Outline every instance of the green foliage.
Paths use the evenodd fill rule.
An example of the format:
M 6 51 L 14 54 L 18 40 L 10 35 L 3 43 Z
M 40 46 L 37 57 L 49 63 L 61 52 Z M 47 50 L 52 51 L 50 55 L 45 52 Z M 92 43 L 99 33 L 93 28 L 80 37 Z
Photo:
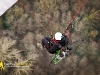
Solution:
M 3 29 L 9 29 L 10 26 L 8 25 L 6 21 L 7 21 L 6 18 L 6 13 L 2 15 L 2 22 L 1 20 L 2 24 L 3 25 L 1 25 Z
M 7 21 L 3 21 L 2 24 L 2 28 L 5 29 L 9 29 L 11 27 L 5 22 Z

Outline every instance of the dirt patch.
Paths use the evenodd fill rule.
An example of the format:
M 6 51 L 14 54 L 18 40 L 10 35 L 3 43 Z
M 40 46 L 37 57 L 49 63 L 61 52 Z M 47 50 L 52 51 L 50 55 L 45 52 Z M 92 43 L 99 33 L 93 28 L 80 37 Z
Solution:
M 80 61 L 79 64 L 80 67 L 86 67 L 88 65 L 88 61 L 87 57 L 84 56 Z
M 28 50 L 35 50 L 35 46 L 33 44 L 33 40 L 34 36 L 33 33 L 29 32 L 28 32 L 26 36 L 23 38 L 22 43 L 23 43 L 25 48 Z
M 41 34 L 37 33 L 35 36 L 35 40 L 40 43 L 41 43 L 41 39 L 43 39 L 45 37 Z

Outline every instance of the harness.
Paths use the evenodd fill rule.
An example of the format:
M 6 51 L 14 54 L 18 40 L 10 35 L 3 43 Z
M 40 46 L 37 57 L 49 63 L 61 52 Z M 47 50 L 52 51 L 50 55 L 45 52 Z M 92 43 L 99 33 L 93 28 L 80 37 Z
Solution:
M 57 40 L 53 37 L 51 40 L 52 43 L 57 44 L 58 44 L 58 40 Z

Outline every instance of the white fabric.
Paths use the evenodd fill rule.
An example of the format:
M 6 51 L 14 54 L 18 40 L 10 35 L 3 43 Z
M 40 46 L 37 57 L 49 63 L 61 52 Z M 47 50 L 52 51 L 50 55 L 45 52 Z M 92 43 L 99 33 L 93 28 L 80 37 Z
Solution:
M 62 36 L 63 35 L 59 32 L 58 31 L 55 35 L 55 39 L 57 40 L 61 40 Z
M 62 52 L 63 56 L 62 58 L 59 54 L 57 57 L 58 60 L 60 60 L 66 57 L 67 52 L 65 53 L 64 51 Z
M 19 0 L 0 0 L 0 16 L 7 10 L 14 4 Z

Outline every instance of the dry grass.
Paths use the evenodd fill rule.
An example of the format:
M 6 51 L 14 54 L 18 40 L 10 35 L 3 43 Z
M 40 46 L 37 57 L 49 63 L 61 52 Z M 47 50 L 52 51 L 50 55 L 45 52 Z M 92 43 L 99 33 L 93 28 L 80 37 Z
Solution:
M 41 39 L 44 37 L 42 36 L 44 35 L 37 33 L 35 37 L 35 38 L 37 42 L 41 42 Z
M 28 67 L 18 67 L 14 69 L 10 75 L 30 75 L 32 69 L 31 68 L 27 66 Z
M 26 59 L 22 59 L 22 57 L 20 53 L 20 51 L 16 50 L 18 49 L 13 48 L 13 44 L 14 46 L 16 44 L 16 40 L 12 40 L 11 38 L 7 37 L 4 37 L 0 38 L 0 61 L 4 62 L 13 63 L 17 66 L 21 66 L 19 67 L 14 68 L 11 74 L 9 75 L 29 75 L 31 72 L 31 68 L 29 67 L 31 67 L 34 60 L 36 60 L 37 56 L 38 57 L 36 53 L 33 52 L 35 51 L 30 51 L 28 54 Z M 12 59 L 17 59 L 15 61 Z M 19 61 L 16 61 L 17 60 Z M 24 67 L 25 66 L 27 67 Z
M 32 59 L 31 58 L 24 60 L 22 59 L 15 63 L 16 66 L 13 70 L 10 75 L 30 75 L 32 72 L 32 68 L 31 70 L 32 63 L 28 60 Z M 35 58 L 35 57 L 34 56 L 34 58 Z
M 20 59 L 20 57 L 19 52 L 21 51 L 16 50 L 18 49 L 12 48 L 11 48 L 14 44 L 15 46 L 16 40 L 12 40 L 11 38 L 7 37 L 3 37 L 1 38 L 0 39 L 0 60 L 3 62 L 7 61 L 7 62 L 11 61 L 15 56 L 16 59 Z
M 26 55 L 26 59 L 22 59 L 15 63 L 17 65 L 15 66 L 20 66 L 18 67 L 17 67 L 12 71 L 11 75 L 30 75 L 32 72 L 31 66 L 33 66 L 33 64 L 37 58 L 38 56 L 35 52 L 34 54 L 34 50 L 33 52 L 31 51 Z
M 79 63 L 80 67 L 84 67 L 83 68 L 87 66 L 88 64 L 88 59 L 84 56 L 80 61 Z
M 89 34 L 89 36 L 93 39 L 97 36 L 99 32 L 96 30 L 91 30 Z
M 58 9 L 59 7 L 57 4 L 57 3 L 61 3 L 63 1 L 61 0 L 40 0 L 39 4 L 39 8 L 43 13 L 47 13 L 52 12 Z
M 27 34 L 23 39 L 22 42 L 24 43 L 24 47 L 28 50 L 35 50 L 35 45 L 34 47 L 33 42 L 34 34 L 30 32 L 28 33 Z
M 15 13 L 13 15 L 17 18 L 22 16 L 23 12 L 24 12 L 22 8 L 17 6 L 16 4 L 13 9 L 13 13 Z
M 42 30 L 41 25 L 32 18 L 27 11 L 23 11 L 25 10 L 19 6 L 16 5 L 12 7 L 14 8 L 9 9 L 6 15 L 6 19 L 7 17 L 6 23 L 9 24 L 14 25 L 10 27 L 14 30 L 15 27 L 17 27 L 17 30 L 15 31 L 21 32 L 19 31 L 27 32 L 26 30 L 29 30 L 28 33 L 22 40 L 18 40 L 18 42 L 21 42 L 25 48 L 21 51 L 25 51 L 26 53 L 26 55 L 25 56 L 21 56 L 19 52 L 20 52 L 19 50 L 15 49 L 13 45 L 17 44 L 16 43 L 16 40 L 12 40 L 12 39 L 8 37 L 4 37 L 0 38 L 0 61 L 13 62 L 12 59 L 18 59 L 18 62 L 16 62 L 16 66 L 22 66 L 20 67 L 13 68 L 12 72 L 9 71 L 9 75 L 47 75 L 51 75 L 50 72 L 54 75 L 58 74 L 59 75 L 67 75 L 65 74 L 72 75 L 95 75 L 95 69 L 93 63 L 92 63 L 88 61 L 92 61 L 96 60 L 97 56 L 96 48 L 93 47 L 96 47 L 94 42 L 90 42 L 92 43 L 88 45 L 87 42 L 83 42 L 78 49 L 74 51 L 74 53 L 63 61 L 62 60 L 61 64 L 53 65 L 51 69 L 46 69 L 50 67 L 47 66 L 51 60 L 51 56 L 45 53 L 45 51 L 42 51 L 42 48 L 40 43 L 42 38 L 43 38 L 43 33 L 39 34 L 39 31 L 40 29 L 46 33 L 45 30 Z M 68 10 L 68 2 L 67 0 L 64 4 L 62 1 L 66 1 L 64 0 L 37 0 L 38 5 L 37 3 L 35 6 L 36 7 L 39 5 L 40 12 L 36 13 L 37 12 L 32 10 L 35 9 L 39 9 L 38 8 L 34 8 L 33 5 L 29 5 L 30 4 L 24 5 L 28 7 L 31 12 L 34 12 L 36 17 L 40 22 L 45 21 L 46 23 L 51 22 L 50 25 L 47 26 L 48 31 L 51 30 L 52 30 L 54 34 L 55 32 L 59 31 L 63 32 L 65 28 L 63 27 L 67 25 L 68 25 L 70 20 L 74 10 L 75 11 L 76 11 L 81 2 L 77 5 L 76 0 L 71 1 L 72 4 L 74 4 L 70 6 L 76 6 L 72 8 L 72 11 L 69 11 Z M 86 36 L 88 33 L 89 26 L 85 27 L 85 23 L 82 19 L 79 23 L 79 21 L 76 21 L 74 29 L 76 29 L 75 30 L 71 37 L 72 37 L 72 40 L 75 41 L 79 38 Z M 97 33 L 98 32 L 93 30 L 90 34 L 91 36 L 96 37 Z M 94 20 L 93 18 L 95 17 L 99 19 L 99 18 L 95 16 L 100 16 L 95 14 L 95 15 L 90 16 L 89 18 Z M 28 3 L 28 0 L 22 0 L 25 4 L 25 2 Z M 41 10 L 43 13 L 47 13 L 45 15 L 41 15 Z M 98 66 L 97 68 L 98 70 L 98 74 L 100 73 L 99 70 L 100 70 Z M 98 56 L 98 63 L 100 62 L 100 58 Z M 29 6 L 32 6 L 33 8 L 33 9 L 29 8 Z M 10 35 L 16 36 L 15 35 L 10 33 Z M 45 17 L 41 19 L 42 16 L 46 16 Z M 62 24 L 63 22 L 64 26 L 58 24 Z M 58 7 L 60 10 L 60 12 L 58 11 Z M 76 19 L 80 19 L 78 16 Z M 40 49 L 38 50 L 37 45 Z M 63 4 L 61 6 L 60 2 L 61 3 Z M 40 51 L 40 55 L 39 56 L 39 51 Z M 23 66 L 27 66 L 28 67 L 23 67 Z M 52 15 L 50 14 L 48 13 L 52 13 Z M 0 25 L 2 24 L 0 21 Z M 31 68 L 31 66 L 35 66 Z M 45 22 L 44 25 L 46 26 Z M 88 46 L 91 45 L 92 47 Z M 61 11 L 63 13 L 60 13 Z M 24 59 L 21 58 L 24 57 Z M 81 12 L 80 14 L 82 14 Z M 53 16 L 54 14 L 54 18 Z M 51 19 L 52 17 L 52 21 Z M 35 46 L 36 44 L 37 46 Z M 59 6 L 58 5 L 59 3 Z M 84 11 L 83 12 L 84 14 Z M 84 19 L 84 16 L 83 17 Z M 53 28 L 50 28 L 51 27 Z M 29 32 L 30 31 L 32 32 Z M 41 49 L 41 52 L 40 50 Z M 95 63 L 96 65 L 96 62 Z M 34 65 L 35 64 L 37 65 Z M 50 71 L 51 70 L 53 71 Z M 32 74 L 31 73 L 32 71 Z

